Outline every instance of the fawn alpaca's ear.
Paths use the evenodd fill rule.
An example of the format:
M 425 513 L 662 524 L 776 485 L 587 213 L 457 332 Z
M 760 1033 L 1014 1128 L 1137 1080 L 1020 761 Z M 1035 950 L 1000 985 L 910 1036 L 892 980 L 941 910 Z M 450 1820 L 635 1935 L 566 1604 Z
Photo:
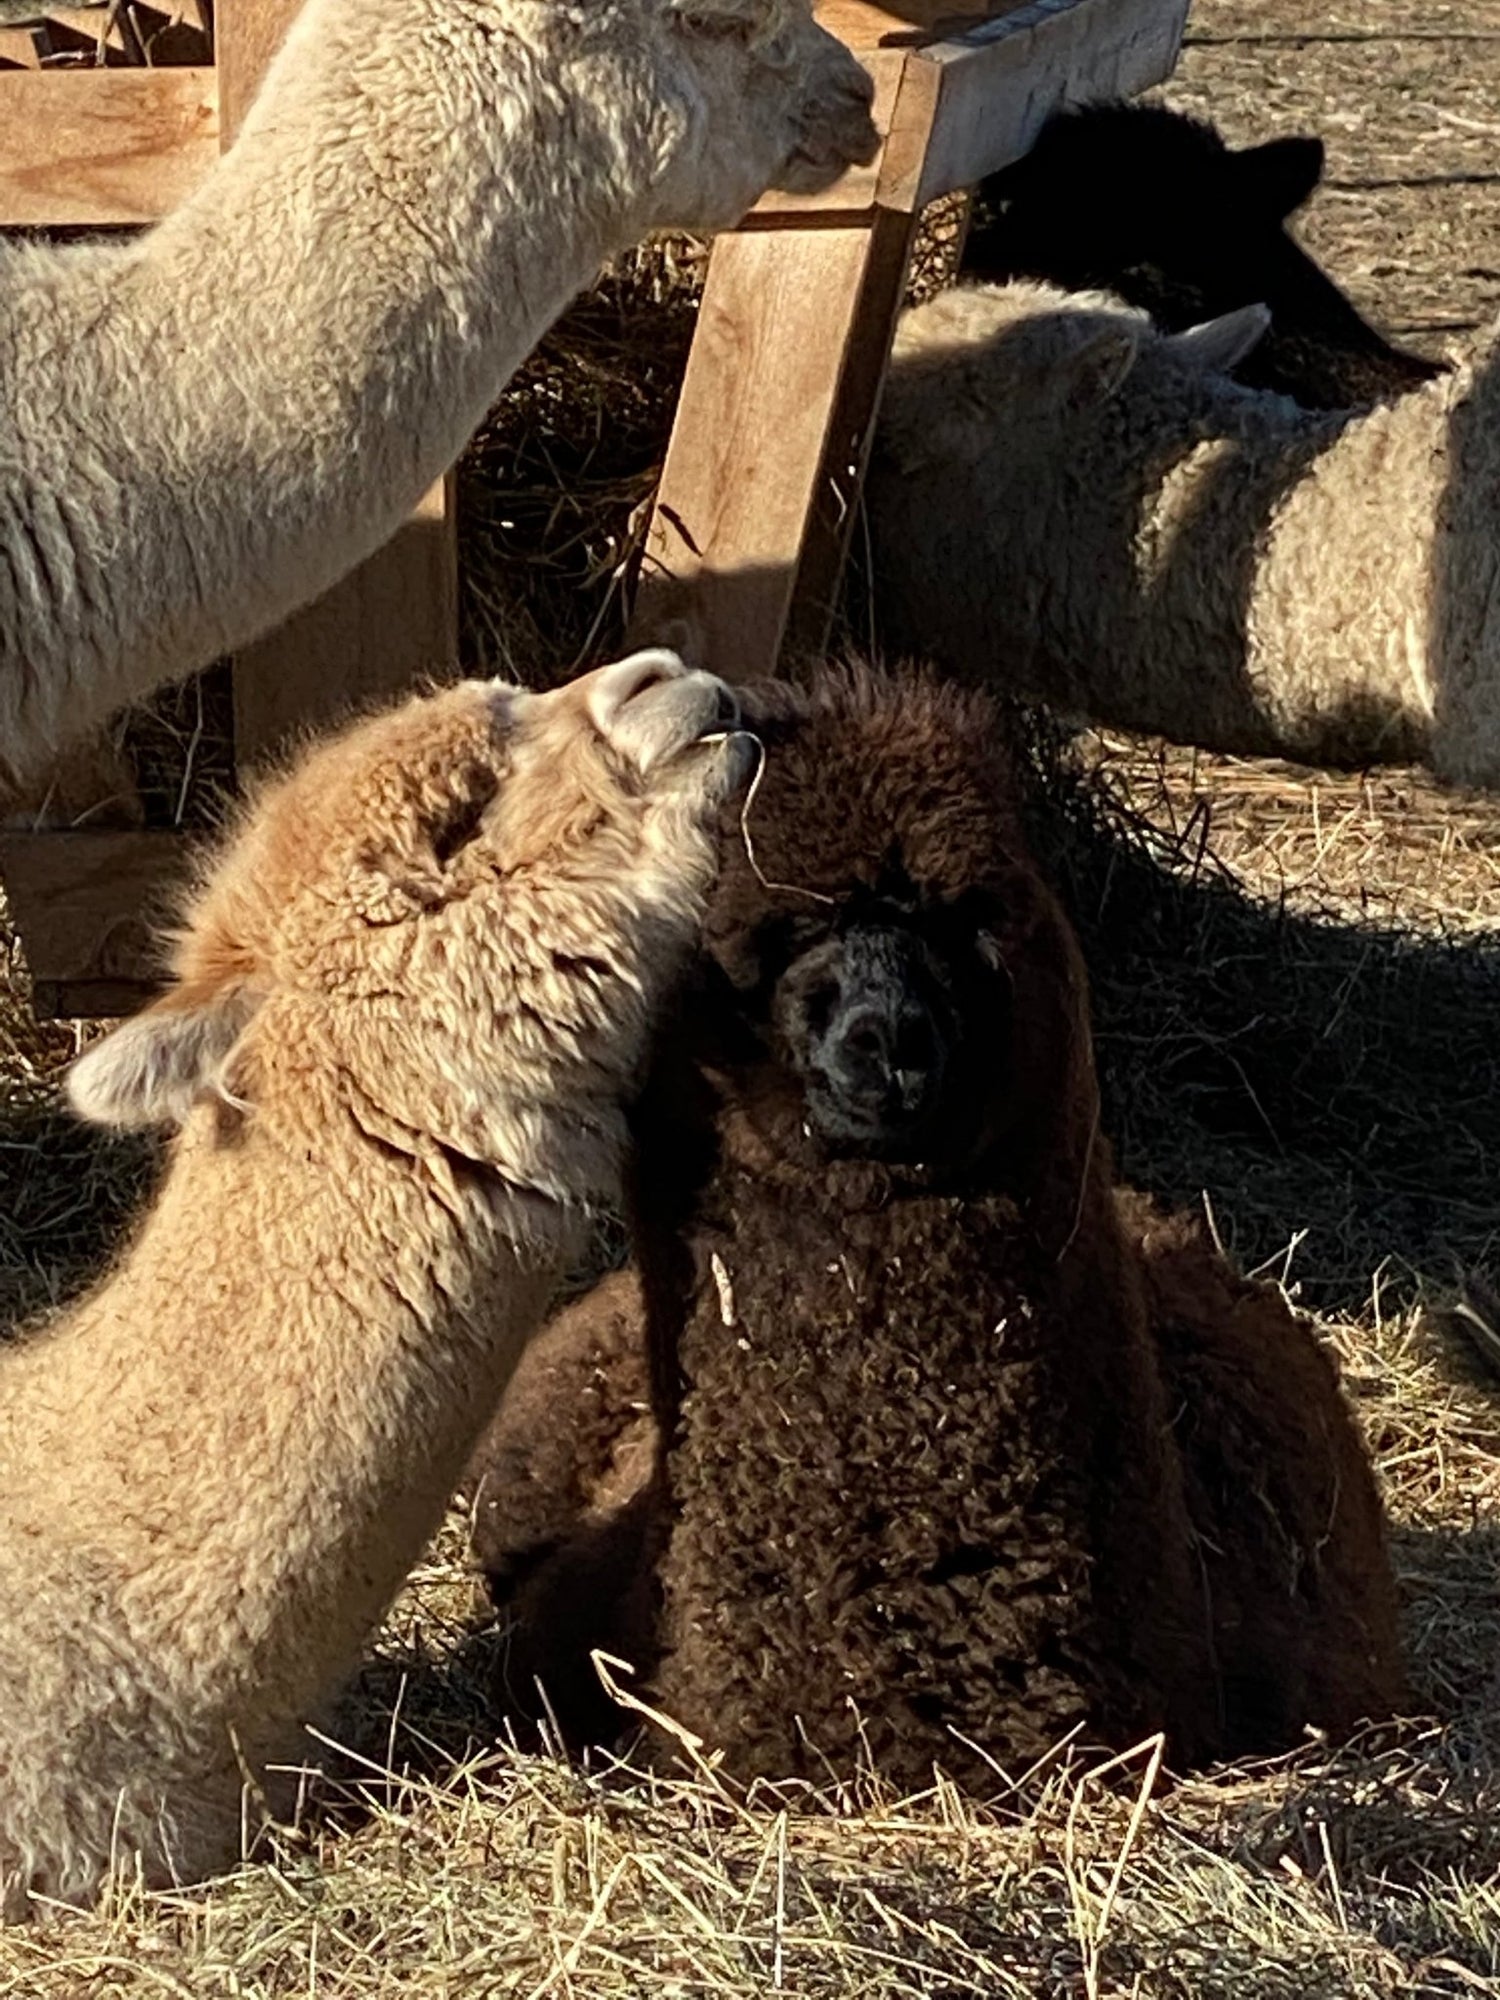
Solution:
M 194 1104 L 210 1094 L 231 1097 L 225 1077 L 233 1050 L 261 1002 L 237 983 L 195 999 L 184 988 L 172 991 L 89 1049 L 71 1066 L 66 1090 L 74 1113 L 87 1122 L 123 1130 L 184 1121 Z

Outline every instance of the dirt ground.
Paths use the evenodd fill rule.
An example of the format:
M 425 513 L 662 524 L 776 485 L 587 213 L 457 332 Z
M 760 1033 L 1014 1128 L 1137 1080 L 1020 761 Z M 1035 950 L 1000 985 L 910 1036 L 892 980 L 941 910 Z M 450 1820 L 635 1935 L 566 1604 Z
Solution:
M 478 1693 L 492 1636 L 473 1627 L 459 1518 L 409 1589 L 361 1686 L 354 1730 L 408 1777 L 351 1802 L 333 1786 L 277 1859 L 203 1895 L 123 1900 L 101 1916 L 0 1937 L 0 1995 L 383 1996 L 554 1995 L 1121 1996 L 1500 1994 L 1500 1337 L 1500 1114 L 1500 801 L 1442 791 L 1420 773 L 1325 774 L 1109 736 L 1067 740 L 1036 726 L 1037 832 L 1085 936 L 1111 1135 L 1132 1178 L 1207 1211 L 1232 1255 L 1279 1277 L 1341 1357 L 1390 1502 L 1419 1716 L 1349 1748 L 1212 1774 L 1139 1803 L 1145 1753 L 1106 1786 L 1068 1754 L 987 1802 L 887 1799 L 873 1782 L 817 1817 L 800 1795 L 737 1797 L 706 1772 L 692 1786 L 568 1769 L 497 1745 Z M 1328 142 L 1329 178 L 1299 227 L 1377 325 L 1433 352 L 1464 346 L 1500 311 L 1500 0 L 1197 0 L 1169 101 L 1212 117 L 1235 142 L 1312 129 Z M 661 449 L 692 316 L 694 252 L 637 261 L 577 308 L 511 388 L 463 468 L 465 645 L 470 661 L 551 678 L 617 618 L 614 572 Z M 0 961 L 0 1315 L 51 1306 L 103 1262 L 153 1170 L 148 1147 L 104 1145 L 69 1128 L 56 1110 L 56 1075 L 87 1029 L 33 1023 L 18 948 L 5 939 Z

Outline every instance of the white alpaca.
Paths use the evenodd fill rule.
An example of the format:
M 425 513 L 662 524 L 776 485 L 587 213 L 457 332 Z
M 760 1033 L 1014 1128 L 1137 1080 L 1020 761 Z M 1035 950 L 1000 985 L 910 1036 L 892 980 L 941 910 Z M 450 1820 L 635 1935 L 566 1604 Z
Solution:
M 239 1852 L 243 1781 L 255 1783 L 342 1680 L 429 1533 L 596 1203 L 616 1197 L 624 1114 L 656 999 L 690 945 L 712 869 L 714 811 L 749 765 L 723 684 L 661 652 L 638 655 L 544 697 L 472 681 L 355 727 L 269 792 L 207 880 L 181 940 L 172 990 L 75 1065 L 71 1095 L 82 1113 L 104 1123 L 180 1122 L 164 1186 L 118 1270 L 55 1327 L 0 1355 L 0 1899 L 17 1915 L 31 1891 L 86 1899 L 115 1860 L 156 1880 L 200 1876 Z
M 256 637 L 375 550 L 455 458 L 510 372 L 607 257 L 658 227 L 730 224 L 768 185 L 814 187 L 874 147 L 867 76 L 795 0 L 307 0 L 230 153 L 177 213 L 129 246 L 5 249 L 0 262 L 0 781 L 15 781 L 118 707 Z
M 1500 350 L 1493 344 L 1471 364 L 1372 411 L 1313 414 L 1278 396 L 1244 389 L 1219 372 L 1255 333 L 1256 318 L 1242 315 L 1172 339 L 1111 298 L 1022 284 L 954 290 L 909 313 L 899 332 L 869 495 L 882 643 L 924 651 L 952 669 L 1083 715 L 1223 749 L 1353 764 L 1417 757 L 1454 782 L 1500 784 Z

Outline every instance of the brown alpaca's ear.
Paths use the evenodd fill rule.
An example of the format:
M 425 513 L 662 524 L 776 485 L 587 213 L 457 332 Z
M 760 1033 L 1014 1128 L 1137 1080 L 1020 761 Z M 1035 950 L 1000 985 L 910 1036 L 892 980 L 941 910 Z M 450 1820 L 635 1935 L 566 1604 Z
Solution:
M 68 1072 L 67 1094 L 74 1113 L 88 1122 L 120 1130 L 183 1123 L 192 1107 L 206 1095 L 230 1096 L 225 1079 L 233 1049 L 260 1005 L 259 999 L 236 983 L 194 1001 L 182 988 L 169 993 L 86 1051 Z

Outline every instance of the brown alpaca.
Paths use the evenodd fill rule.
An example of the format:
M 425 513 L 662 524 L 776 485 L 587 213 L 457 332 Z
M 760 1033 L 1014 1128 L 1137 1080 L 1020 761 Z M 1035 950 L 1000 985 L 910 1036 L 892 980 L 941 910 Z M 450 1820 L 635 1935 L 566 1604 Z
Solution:
M 523 1544 L 507 1499 L 530 1456 L 508 1405 L 483 1453 L 479 1551 L 517 1624 L 527 1670 L 572 1689 L 588 1641 L 636 1650 L 657 1699 L 743 1775 L 847 1772 L 868 1754 L 898 1784 L 928 1783 L 934 1763 L 983 1789 L 1076 1726 L 1115 1745 L 1160 1727 L 1180 1764 L 1286 1744 L 1309 1722 L 1342 1731 L 1400 1699 L 1392 1591 L 1374 1482 L 1328 1361 L 1272 1291 L 1237 1281 L 1189 1228 L 1116 1193 L 1098 1116 L 1082 973 L 1073 937 L 1025 850 L 993 709 L 952 689 L 861 675 L 824 677 L 809 697 L 768 696 L 769 765 L 750 821 L 758 872 L 733 839 L 709 910 L 705 963 L 659 1053 L 638 1118 L 637 1219 L 649 1339 L 624 1281 L 571 1309 L 535 1350 L 564 1409 L 590 1371 L 596 1396 L 563 1480 L 544 1471 L 529 1493 L 537 1540 Z M 592 1630 L 575 1607 L 548 1657 L 554 1611 L 610 1578 L 624 1511 L 627 1543 L 651 1569 L 658 1604 L 619 1566 Z M 639 1411 L 644 1355 L 666 1437 L 663 1487 L 620 1490 L 619 1467 L 646 1463 L 656 1417 Z M 544 1381 L 536 1375 L 526 1429 L 537 1433 Z M 613 1424 L 599 1398 L 618 1383 Z
M 625 1115 L 657 996 L 691 942 L 713 865 L 712 813 L 746 766 L 748 738 L 725 735 L 733 700 L 718 681 L 651 652 L 543 696 L 472 681 L 356 726 L 267 792 L 208 876 L 180 938 L 171 990 L 74 1067 L 73 1103 L 97 1121 L 180 1123 L 164 1186 L 116 1272 L 51 1330 L 0 1357 L 0 1609 L 8 1676 L 0 1717 L 0 1893 L 15 1914 L 31 1892 L 86 1898 L 115 1860 L 158 1881 L 224 1866 L 240 1848 L 242 1796 L 335 1691 L 429 1533 L 596 1203 L 616 1197 Z

